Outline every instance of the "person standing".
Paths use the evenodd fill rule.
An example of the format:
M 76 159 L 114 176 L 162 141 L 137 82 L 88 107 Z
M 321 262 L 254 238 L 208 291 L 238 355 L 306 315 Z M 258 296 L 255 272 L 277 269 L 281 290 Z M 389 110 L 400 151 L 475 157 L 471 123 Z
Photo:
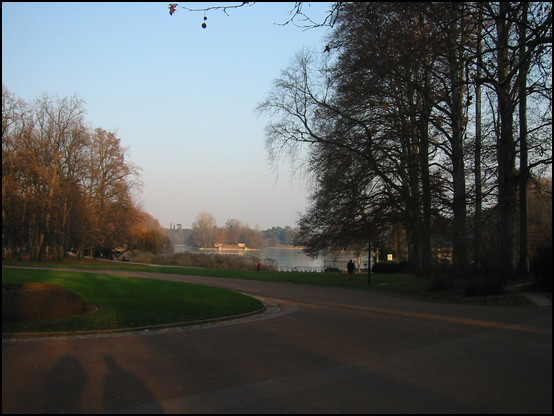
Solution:
M 347 264 L 347 269 L 349 277 L 349 280 L 352 280 L 352 276 L 355 268 L 355 266 L 351 258 L 350 260 Z

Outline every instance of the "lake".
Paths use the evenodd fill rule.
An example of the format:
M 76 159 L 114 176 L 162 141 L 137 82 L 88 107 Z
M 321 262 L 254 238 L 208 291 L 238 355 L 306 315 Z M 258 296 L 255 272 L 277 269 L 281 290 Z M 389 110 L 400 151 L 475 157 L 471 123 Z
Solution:
M 315 258 L 311 258 L 304 253 L 301 248 L 279 247 L 264 247 L 256 250 L 238 251 L 225 251 L 223 255 L 237 255 L 257 257 L 262 260 L 262 264 L 269 259 L 279 271 L 321 272 L 328 268 L 335 268 L 341 270 L 346 270 L 346 265 L 350 258 L 357 265 L 357 258 L 355 254 L 351 253 L 330 254 L 324 253 Z M 176 253 L 189 251 L 190 252 L 201 252 L 196 248 L 176 245 L 174 249 Z M 367 253 L 362 253 L 360 260 L 360 268 L 367 269 Z

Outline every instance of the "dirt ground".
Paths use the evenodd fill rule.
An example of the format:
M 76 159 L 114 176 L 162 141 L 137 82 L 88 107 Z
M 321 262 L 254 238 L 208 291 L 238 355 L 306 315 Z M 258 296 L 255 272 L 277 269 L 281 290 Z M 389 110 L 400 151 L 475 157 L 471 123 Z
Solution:
M 10 322 L 26 320 L 34 320 L 55 319 L 87 313 L 88 307 L 87 303 L 76 294 L 70 290 L 58 285 L 41 283 L 26 283 L 22 284 L 2 283 L 2 322 Z

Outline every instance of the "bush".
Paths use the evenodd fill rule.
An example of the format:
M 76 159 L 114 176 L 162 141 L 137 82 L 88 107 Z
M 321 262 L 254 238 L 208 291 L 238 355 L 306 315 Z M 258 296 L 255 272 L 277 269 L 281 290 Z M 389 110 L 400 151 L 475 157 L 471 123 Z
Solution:
M 453 267 L 451 263 L 447 262 L 438 262 L 430 265 L 425 269 L 424 273 L 430 278 L 431 284 L 430 291 L 444 291 L 452 289 L 455 286 L 454 281 L 454 276 Z
M 552 239 L 549 240 L 538 247 L 537 252 L 532 261 L 531 266 L 531 270 L 535 278 L 535 284 L 537 289 L 543 291 L 552 292 Z
M 140 253 L 133 257 L 130 256 L 131 261 L 150 264 L 167 265 L 186 267 L 197 267 L 230 270 L 256 270 L 257 263 L 261 261 L 264 271 L 269 271 L 275 269 L 274 263 L 269 259 L 260 259 L 256 257 L 227 254 L 213 253 L 197 253 L 183 252 L 181 253 L 153 255 L 150 253 Z
M 372 268 L 372 271 L 376 273 L 395 273 L 404 272 L 406 269 L 406 264 L 404 263 L 393 262 L 387 261 L 375 263 Z
M 505 279 L 503 279 L 502 275 L 494 271 L 492 272 L 484 273 L 475 272 L 472 276 L 464 295 L 470 297 L 473 296 L 490 296 L 502 294 L 505 290 Z

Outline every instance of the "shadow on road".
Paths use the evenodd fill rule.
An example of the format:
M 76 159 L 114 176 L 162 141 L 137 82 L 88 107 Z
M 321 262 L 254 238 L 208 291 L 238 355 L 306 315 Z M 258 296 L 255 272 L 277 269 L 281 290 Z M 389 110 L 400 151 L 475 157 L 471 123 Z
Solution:
M 134 374 L 124 369 L 117 363 L 113 357 L 107 355 L 103 357 L 109 371 L 105 378 L 103 383 L 104 399 L 104 407 L 107 412 L 119 409 L 124 409 L 139 406 L 145 404 L 150 404 L 149 409 L 152 413 L 163 413 L 161 406 L 157 403 L 157 399 L 144 383 Z

